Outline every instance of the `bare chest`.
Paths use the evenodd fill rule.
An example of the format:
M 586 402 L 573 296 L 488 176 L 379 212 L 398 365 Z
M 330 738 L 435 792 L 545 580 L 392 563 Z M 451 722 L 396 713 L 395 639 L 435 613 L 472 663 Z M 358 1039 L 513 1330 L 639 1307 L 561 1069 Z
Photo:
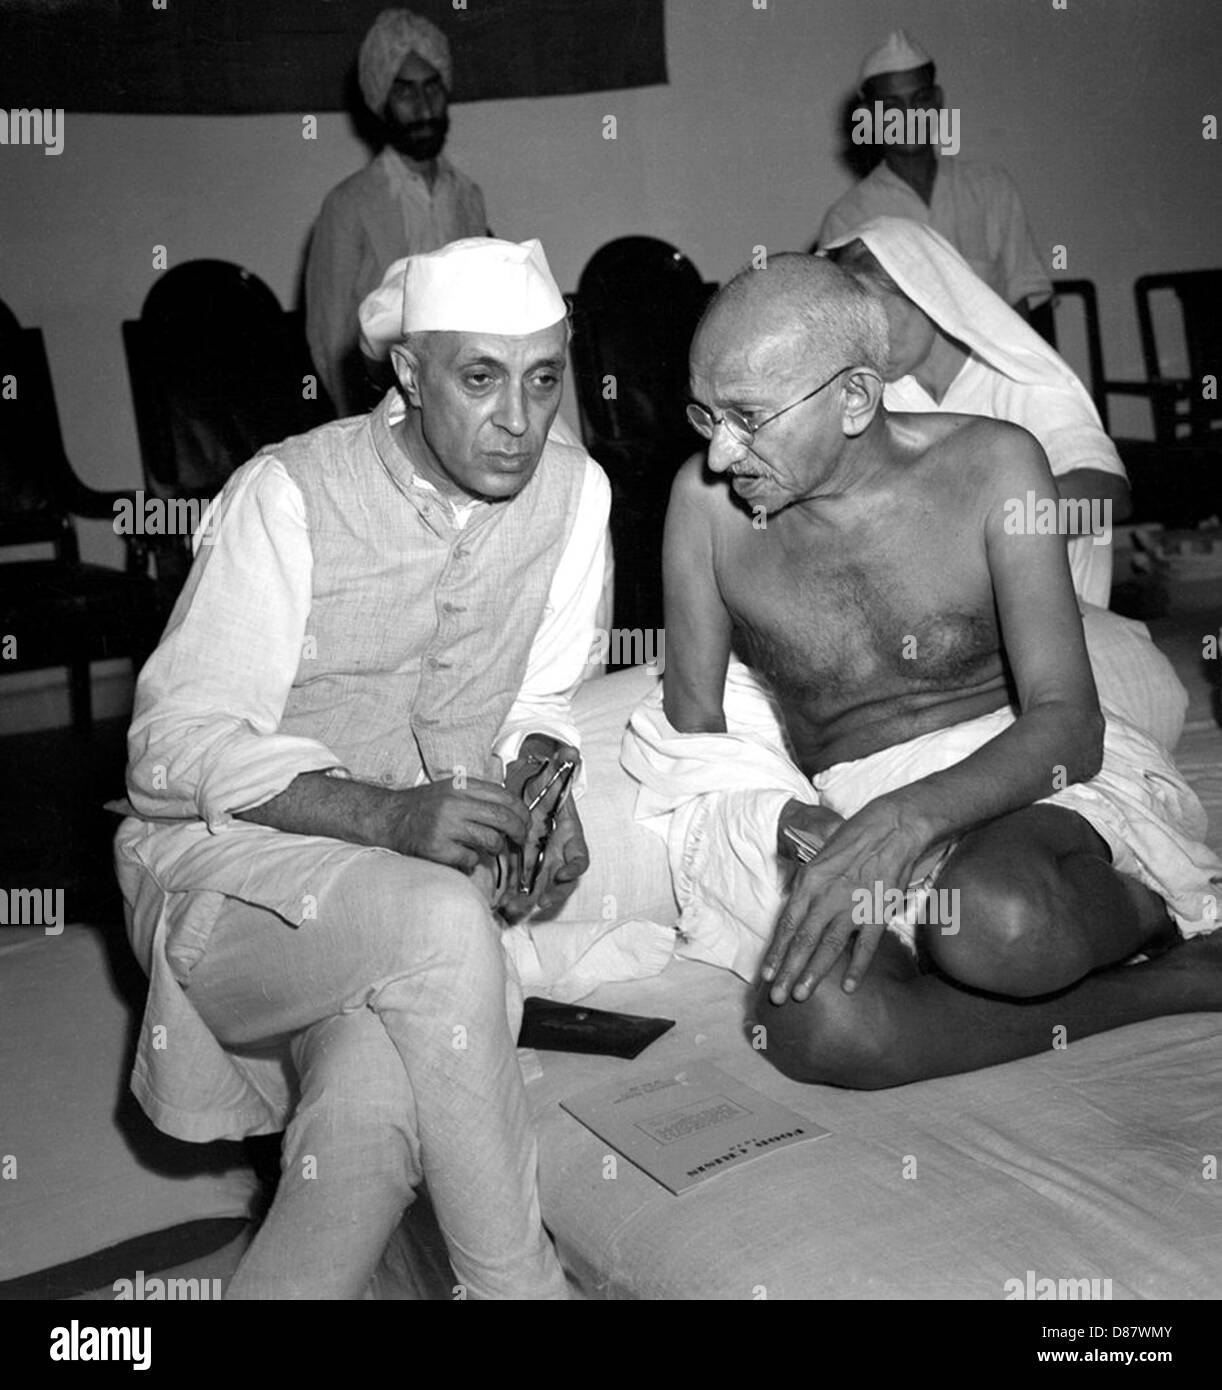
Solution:
M 941 692 L 956 693 L 970 690 L 995 677 L 1000 670 L 999 641 L 987 568 L 979 545 L 949 545 L 945 538 L 911 529 L 893 546 L 878 537 L 861 537 L 857 545 L 801 546 L 745 536 L 728 551 L 720 583 L 734 620 L 738 654 L 767 678 L 787 706 L 797 705 L 808 718 L 834 718 L 857 707 Z

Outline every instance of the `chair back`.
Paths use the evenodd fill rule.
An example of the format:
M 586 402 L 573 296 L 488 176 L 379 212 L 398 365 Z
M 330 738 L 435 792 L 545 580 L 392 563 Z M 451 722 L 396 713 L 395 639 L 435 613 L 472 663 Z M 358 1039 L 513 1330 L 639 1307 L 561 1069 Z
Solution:
M 580 278 L 574 304 L 573 356 L 579 405 L 587 447 L 603 462 L 602 453 L 674 460 L 671 470 L 700 444 L 684 416 L 688 393 L 688 354 L 694 330 L 711 292 L 690 260 L 667 242 L 644 236 L 629 236 L 607 243 L 590 259 Z
M 1204 377 L 1217 377 L 1222 359 L 1222 268 L 1181 272 L 1152 274 L 1140 277 L 1134 287 L 1145 368 L 1150 382 L 1171 380 L 1167 371 L 1165 345 L 1157 343 L 1153 299 L 1159 292 L 1172 291 L 1179 302 L 1187 359 L 1187 380 L 1181 379 L 1181 389 L 1173 394 L 1164 392 L 1154 398 L 1156 435 L 1162 442 L 1218 443 L 1222 424 L 1222 406 L 1217 397 L 1216 382 L 1212 400 L 1205 396 Z
M 714 286 L 704 284 L 692 263 L 670 244 L 652 237 L 632 236 L 611 241 L 594 254 L 581 275 L 574 301 L 572 350 L 579 407 L 586 446 L 607 472 L 613 493 L 610 526 L 615 558 L 615 625 L 630 629 L 658 628 L 662 623 L 662 532 L 670 485 L 678 466 L 703 443 L 687 423 L 688 355 L 695 328 Z
M 299 316 L 283 311 L 271 290 L 256 276 L 233 263 L 197 259 L 163 273 L 150 290 L 138 320 L 123 323 L 123 332 L 145 474 L 149 489 L 164 497 L 211 498 L 234 470 L 263 446 L 316 427 L 334 414 L 316 382 Z
M 75 536 L 68 514 L 67 482 L 72 472 L 65 453 L 43 337 L 38 328 L 21 328 L 8 308 L 0 302 L 0 547 L 52 541 L 60 550 L 61 559 L 76 559 Z

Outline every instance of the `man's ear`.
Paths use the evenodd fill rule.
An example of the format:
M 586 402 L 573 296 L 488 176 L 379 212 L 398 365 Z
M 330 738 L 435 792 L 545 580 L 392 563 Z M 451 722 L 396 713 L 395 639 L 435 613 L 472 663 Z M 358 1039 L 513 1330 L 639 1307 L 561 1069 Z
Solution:
M 390 353 L 391 361 L 395 376 L 408 403 L 418 409 L 421 403 L 420 378 L 422 367 L 421 359 L 410 345 L 403 343 L 391 345 Z
M 871 369 L 853 368 L 847 376 L 842 391 L 842 428 L 846 437 L 856 437 L 865 431 L 882 405 L 884 383 L 877 373 Z

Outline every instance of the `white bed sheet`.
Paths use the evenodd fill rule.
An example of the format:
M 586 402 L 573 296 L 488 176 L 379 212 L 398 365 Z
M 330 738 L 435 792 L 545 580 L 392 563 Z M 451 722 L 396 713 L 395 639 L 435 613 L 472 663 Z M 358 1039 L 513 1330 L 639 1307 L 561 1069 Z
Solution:
M 1003 1067 L 886 1092 L 858 1093 L 790 1084 L 753 1050 L 741 1032 L 748 990 L 735 976 L 679 960 L 655 980 L 601 988 L 589 1001 L 597 1006 L 676 1018 L 678 1026 L 634 1063 L 551 1053 L 528 1093 L 539 1126 L 543 1212 L 574 1280 L 586 1296 L 614 1298 L 1002 1298 L 1007 1278 L 1110 1278 L 1113 1298 L 1222 1296 L 1222 1181 L 1206 1177 L 1208 1155 L 1222 1156 L 1222 1019 L 1201 1014 L 1137 1025 Z M 127 1082 L 131 1015 L 111 977 L 100 934 L 75 925 L 53 938 L 34 928 L 0 932 L 0 1154 L 17 1156 L 18 1180 L 0 1180 L 0 1281 L 44 1269 L 133 1237 L 198 1218 L 249 1215 L 256 1181 L 232 1148 L 216 1150 L 213 1170 L 174 1176 L 186 1150 L 136 1118 L 137 1145 L 114 1123 L 120 1105 L 132 1124 Z M 559 1108 L 559 1100 L 608 1078 L 696 1057 L 707 1059 L 831 1129 L 818 1143 L 782 1150 L 676 1198 L 621 1159 L 614 1178 L 604 1177 L 607 1147 Z M 595 863 L 565 916 L 593 920 L 608 912 L 675 920 L 662 842 L 631 822 L 633 786 L 618 769 L 618 732 L 651 678 L 637 670 L 590 683 L 577 696 L 591 781 L 601 792 L 582 807 Z M 1192 697 L 1176 759 L 1210 811 L 1211 843 L 1222 847 L 1222 742 L 1194 628 L 1182 626 L 1158 638 L 1184 675 Z M 380 1297 L 420 1296 L 392 1272 Z
M 1110 1278 L 1113 1297 L 1222 1297 L 1222 1181 L 1207 1178 L 1207 1154 L 1222 1155 L 1222 1026 L 1217 1015 L 1191 1015 L 1135 1025 L 1004 1066 L 881 1092 L 855 1092 L 788 1082 L 741 1035 L 747 989 L 724 971 L 678 960 L 658 979 L 601 988 L 587 1002 L 600 1007 L 676 1018 L 678 1026 L 634 1062 L 543 1053 L 543 1076 L 528 1089 L 540 1137 L 542 1208 L 564 1260 L 588 1296 L 607 1298 L 1003 1298 L 1007 1278 Z M 608 1147 L 559 1108 L 559 1101 L 601 1081 L 695 1059 L 706 1059 L 833 1131 L 816 1142 L 777 1151 L 676 1197 L 621 1159 L 614 1178 L 604 1177 Z
M 1008 1278 L 1110 1279 L 1112 1297 L 1222 1297 L 1222 1177 L 1208 1178 L 1210 1154 L 1222 1163 L 1222 1015 L 1193 1015 L 1152 1021 L 1069 1044 L 1069 1048 L 971 1074 L 880 1092 L 858 1093 L 788 1082 L 750 1045 L 743 1031 L 749 991 L 732 975 L 695 962 L 675 961 L 656 979 L 603 987 L 585 1001 L 596 1007 L 675 1018 L 678 1026 L 635 1061 L 539 1053 L 544 1073 L 528 1090 L 540 1134 L 542 1211 L 571 1274 L 589 1298 L 1004 1298 Z M 696 1058 L 708 1060 L 832 1130 L 827 1138 L 776 1152 L 676 1197 L 621 1159 L 611 1180 L 603 1176 L 608 1147 L 558 1107 L 559 1101 L 599 1082 Z M 1191 692 L 1186 726 L 1175 757 L 1210 813 L 1210 843 L 1222 850 L 1222 734 L 1212 712 L 1215 696 L 1201 665 L 1200 622 L 1173 620 L 1155 633 Z M 590 834 L 593 863 L 614 877 L 620 847 L 599 822 Z M 627 796 L 599 747 L 587 745 L 592 781 L 612 782 L 611 805 Z M 652 880 L 661 843 L 633 839 L 632 851 L 641 881 Z M 908 1157 L 915 1160 L 916 1177 L 904 1177 Z

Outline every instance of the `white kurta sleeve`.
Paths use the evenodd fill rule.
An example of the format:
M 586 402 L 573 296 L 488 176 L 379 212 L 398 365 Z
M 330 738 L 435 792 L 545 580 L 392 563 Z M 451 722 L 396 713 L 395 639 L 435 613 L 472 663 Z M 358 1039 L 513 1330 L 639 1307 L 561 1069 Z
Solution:
M 129 740 L 128 794 L 136 813 L 149 818 L 204 819 L 213 831 L 224 827 L 236 812 L 258 806 L 285 789 L 299 773 L 338 767 L 341 760 L 317 741 L 276 732 L 299 664 L 311 598 L 312 556 L 301 493 L 275 458 L 264 455 L 235 473 L 205 518 L 199 534 L 196 560 L 160 643 L 139 676 Z
M 1004 299 L 1012 306 L 1028 297 L 1039 303 L 1049 298 L 1052 291 L 1050 277 L 1037 248 L 1017 189 L 1006 170 L 995 168 L 995 199 L 990 209 L 990 217 L 997 240 L 996 251 L 1004 268 L 1005 280 Z

